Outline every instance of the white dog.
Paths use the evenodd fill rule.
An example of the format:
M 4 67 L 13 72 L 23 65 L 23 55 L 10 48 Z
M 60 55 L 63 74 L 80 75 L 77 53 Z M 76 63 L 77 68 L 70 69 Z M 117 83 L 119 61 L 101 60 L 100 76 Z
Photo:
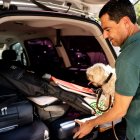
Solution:
M 105 97 L 105 101 L 104 102 L 106 108 L 109 104 L 109 98 L 112 97 L 111 102 L 113 103 L 114 98 L 115 86 L 116 76 L 115 69 L 108 65 L 106 65 L 102 63 L 98 63 L 96 64 L 95 64 L 87 69 L 86 74 L 88 79 L 93 85 L 97 87 L 101 87 L 103 91 L 103 93 Z

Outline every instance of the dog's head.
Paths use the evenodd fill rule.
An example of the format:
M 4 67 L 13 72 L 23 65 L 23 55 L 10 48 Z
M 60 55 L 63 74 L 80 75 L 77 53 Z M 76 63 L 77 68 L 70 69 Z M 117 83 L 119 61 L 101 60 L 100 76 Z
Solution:
M 114 70 L 111 66 L 103 64 L 104 63 L 97 63 L 87 69 L 86 74 L 89 81 L 91 81 L 92 84 L 97 87 L 100 86 L 102 86 L 107 78 L 109 77 L 110 73 L 115 73 L 115 68 Z

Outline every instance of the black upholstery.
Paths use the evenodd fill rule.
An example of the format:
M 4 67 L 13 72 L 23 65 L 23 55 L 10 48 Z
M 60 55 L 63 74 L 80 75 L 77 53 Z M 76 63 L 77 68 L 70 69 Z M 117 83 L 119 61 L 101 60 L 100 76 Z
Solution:
M 17 59 L 17 55 L 15 51 L 13 50 L 4 50 L 2 53 L 2 58 L 0 62 L 0 64 L 9 64 L 17 66 L 22 67 L 22 66 L 21 62 L 16 60 Z
M 12 61 L 17 59 L 17 55 L 15 51 L 13 50 L 4 50 L 2 54 L 2 59 L 6 61 Z

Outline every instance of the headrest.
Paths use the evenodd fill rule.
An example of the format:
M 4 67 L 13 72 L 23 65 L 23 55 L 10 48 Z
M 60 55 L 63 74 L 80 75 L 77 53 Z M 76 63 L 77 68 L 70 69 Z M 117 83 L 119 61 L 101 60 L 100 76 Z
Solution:
M 16 60 L 17 59 L 17 55 L 15 51 L 13 50 L 4 50 L 2 54 L 2 59 L 8 61 Z

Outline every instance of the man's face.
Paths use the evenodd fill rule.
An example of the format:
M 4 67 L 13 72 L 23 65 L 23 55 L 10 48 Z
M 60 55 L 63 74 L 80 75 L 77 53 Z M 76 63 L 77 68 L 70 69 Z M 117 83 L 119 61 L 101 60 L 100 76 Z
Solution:
M 110 20 L 110 19 L 108 14 L 105 14 L 101 17 L 100 21 L 101 19 L 101 25 L 103 29 L 103 36 L 105 39 L 108 38 L 112 44 L 114 46 L 118 46 L 122 45 L 128 36 L 128 32 L 125 24 L 123 20 L 123 17 L 119 22 L 119 23 L 114 22 L 116 21 Z

